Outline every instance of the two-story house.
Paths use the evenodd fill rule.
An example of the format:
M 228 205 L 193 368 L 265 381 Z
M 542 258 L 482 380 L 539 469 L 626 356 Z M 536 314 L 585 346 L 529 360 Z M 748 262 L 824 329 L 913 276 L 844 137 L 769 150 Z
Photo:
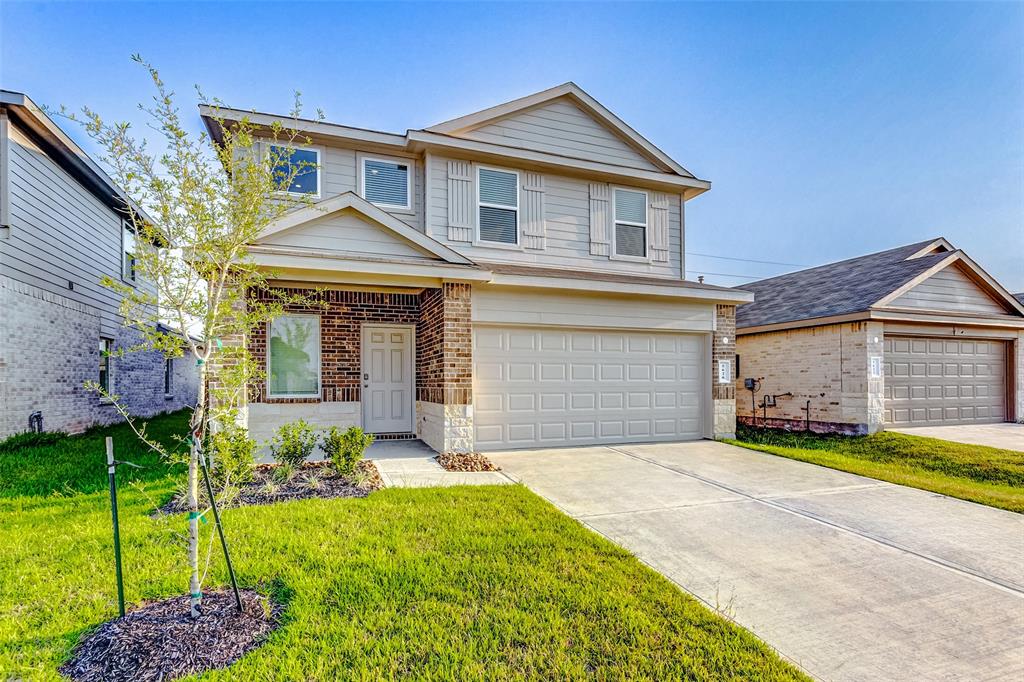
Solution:
M 735 422 L 733 376 L 735 305 L 752 300 L 750 293 L 685 280 L 685 203 L 709 189 L 710 183 L 693 175 L 574 84 L 570 83 L 424 129 L 392 134 L 321 122 L 297 123 L 312 143 L 292 153 L 293 162 L 308 164 L 290 190 L 312 195 L 316 205 L 300 208 L 268 228 L 250 248 L 254 261 L 275 273 L 275 285 L 291 289 L 327 288 L 326 309 L 296 309 L 255 331 L 246 341 L 267 372 L 253 391 L 246 412 L 251 433 L 265 440 L 278 425 L 301 417 L 320 425 L 357 425 L 385 437 L 418 437 L 440 452 L 709 438 L 733 434 Z M 214 141 L 221 137 L 221 125 L 245 118 L 264 127 L 288 117 L 203 107 L 201 113 Z
M 100 283 L 103 276 L 112 276 L 131 286 L 149 287 L 135 272 L 133 257 L 138 244 L 122 213 L 125 200 L 121 192 L 97 164 L 28 97 L 20 93 L 0 90 L 0 438 L 23 431 L 40 426 L 48 430 L 80 431 L 89 426 L 120 420 L 117 408 L 83 386 L 92 380 L 118 396 L 133 415 L 148 416 L 192 404 L 196 398 L 197 374 L 194 361 L 184 358 L 167 360 L 158 352 L 135 352 L 119 355 L 117 350 L 135 347 L 142 336 L 135 330 L 124 327 L 119 311 L 120 296 Z

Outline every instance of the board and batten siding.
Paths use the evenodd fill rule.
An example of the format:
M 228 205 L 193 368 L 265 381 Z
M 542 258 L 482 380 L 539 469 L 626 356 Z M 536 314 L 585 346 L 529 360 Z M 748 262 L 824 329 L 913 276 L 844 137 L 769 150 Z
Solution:
M 113 337 L 121 323 L 118 311 L 120 296 L 99 283 L 103 275 L 120 279 L 121 263 L 121 218 L 55 162 L 17 126 L 11 125 L 9 174 L 11 230 L 8 238 L 0 240 L 0 274 L 90 307 L 100 315 L 101 332 Z
M 669 237 L 668 241 L 669 255 L 666 261 L 641 262 L 617 260 L 604 256 L 591 254 L 590 205 L 590 180 L 543 172 L 545 244 L 543 249 L 514 249 L 475 244 L 468 241 L 454 241 L 449 238 L 448 173 L 450 159 L 437 155 L 431 155 L 429 176 L 431 184 L 427 231 L 429 236 L 457 250 L 473 260 L 481 262 L 496 262 L 569 268 L 583 270 L 626 273 L 645 276 L 660 276 L 682 279 L 681 199 L 680 195 L 668 195 Z M 474 223 L 476 219 L 476 190 L 474 185 L 471 194 Z M 521 186 L 526 176 L 521 169 L 508 166 L 508 170 L 519 170 Z
M 657 171 L 661 169 L 618 136 L 569 99 L 562 98 L 506 117 L 471 130 L 459 133 L 459 137 L 512 147 L 537 151 L 633 168 Z
M 665 297 L 645 298 L 616 295 L 556 291 L 494 285 L 478 285 L 473 288 L 471 321 L 475 324 L 612 328 L 674 332 L 709 332 L 714 330 L 715 305 L 711 304 L 679 301 Z
M 1006 309 L 994 300 L 977 284 L 959 268 L 954 265 L 950 265 L 929 277 L 889 303 L 887 307 L 910 309 L 932 310 L 989 315 L 1008 315 Z
M 345 209 L 271 236 L 261 241 L 261 244 L 360 254 L 372 256 L 396 256 L 406 258 L 421 258 L 425 260 L 437 260 L 433 256 L 417 248 L 388 229 L 368 222 L 357 212 L 351 209 Z

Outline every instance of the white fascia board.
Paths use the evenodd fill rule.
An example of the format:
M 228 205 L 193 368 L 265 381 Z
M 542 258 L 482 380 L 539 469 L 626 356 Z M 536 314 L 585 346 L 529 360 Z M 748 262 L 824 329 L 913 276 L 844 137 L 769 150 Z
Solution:
M 679 188 L 700 190 L 695 192 L 686 191 L 687 199 L 711 188 L 709 181 L 667 173 L 663 173 L 574 158 L 456 137 L 425 131 L 411 131 L 407 134 L 411 147 L 415 149 L 419 147 L 452 150 L 528 162 L 560 170 L 583 171 L 604 175 L 616 181 L 628 183 L 639 180 L 646 184 L 659 184 L 677 192 Z
M 490 283 L 495 285 L 514 286 L 620 294 L 650 296 L 660 296 L 728 304 L 739 304 L 753 302 L 754 293 L 735 290 L 707 289 L 695 287 L 662 286 L 644 283 L 611 282 L 607 281 L 505 274 L 498 273 L 492 276 Z
M 370 143 L 404 149 L 407 144 L 406 135 L 383 132 L 306 119 L 295 119 L 288 116 L 275 115 L 237 109 L 215 107 L 208 105 L 200 105 L 199 110 L 208 130 L 213 134 L 212 126 L 217 125 L 217 119 L 228 121 L 238 121 L 244 119 L 257 126 L 266 127 L 278 123 L 303 133 L 320 135 L 362 143 Z
M 350 256 L 334 255 L 305 250 L 301 250 L 265 247 L 250 247 L 249 254 L 251 261 L 257 266 L 287 270 L 318 270 L 339 273 L 345 272 L 350 273 L 377 274 L 464 281 L 489 281 L 492 276 L 490 272 L 470 267 L 463 267 L 442 263 L 389 262 L 377 259 L 364 260 Z

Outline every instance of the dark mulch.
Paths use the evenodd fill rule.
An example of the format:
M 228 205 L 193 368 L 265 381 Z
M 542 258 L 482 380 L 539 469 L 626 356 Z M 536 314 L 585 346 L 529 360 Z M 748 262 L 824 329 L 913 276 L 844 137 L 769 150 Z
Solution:
M 259 646 L 277 625 L 282 608 L 251 590 L 241 590 L 243 613 L 237 612 L 231 590 L 204 592 L 201 617 L 191 619 L 188 595 L 147 603 L 119 618 L 107 622 L 85 637 L 74 650 L 72 659 L 60 668 L 60 672 L 73 680 L 88 682 L 142 682 L 167 680 L 228 666 L 249 651 Z
M 353 476 L 344 476 L 336 472 L 329 462 L 308 462 L 296 469 L 292 478 L 281 483 L 273 477 L 278 465 L 271 464 L 257 465 L 253 481 L 240 487 L 237 495 L 229 500 L 227 506 L 265 505 L 280 502 L 313 498 L 341 498 L 366 497 L 369 493 L 382 487 L 383 483 L 379 473 L 372 461 L 363 460 L 356 465 L 357 473 Z M 174 514 L 187 511 L 183 497 L 174 497 L 157 510 L 156 514 Z
M 484 454 L 476 453 L 444 453 L 438 456 L 437 460 L 444 469 L 449 471 L 464 472 L 477 472 L 500 471 L 500 468 L 494 465 Z

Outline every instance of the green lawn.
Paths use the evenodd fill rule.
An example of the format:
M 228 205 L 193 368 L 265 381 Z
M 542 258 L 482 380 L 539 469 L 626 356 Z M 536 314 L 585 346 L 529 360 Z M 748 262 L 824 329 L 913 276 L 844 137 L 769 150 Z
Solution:
M 1020 452 L 889 432 L 859 437 L 797 433 L 737 426 L 737 440 L 728 442 L 745 447 L 895 483 L 918 488 L 1016 512 L 1024 512 L 1024 453 Z
M 521 486 L 378 491 L 365 499 L 315 500 L 226 510 L 224 518 L 240 581 L 285 602 L 283 626 L 261 647 L 226 670 L 208 673 L 205 680 L 444 679 L 805 679 L 749 633 L 711 612 L 621 549 L 573 521 Z M 57 679 L 57 669 L 83 633 L 116 614 L 108 501 L 103 485 L 101 433 L 0 456 L 0 678 Z M 128 603 L 185 593 L 187 586 L 181 543 L 186 521 L 180 516 L 154 522 L 147 513 L 170 494 L 176 483 L 173 473 L 134 447 L 124 427 L 113 428 L 120 457 L 148 464 L 120 494 Z M 165 439 L 185 428 L 180 414 L 156 419 L 152 430 Z M 227 572 L 216 557 L 206 587 L 225 585 Z

